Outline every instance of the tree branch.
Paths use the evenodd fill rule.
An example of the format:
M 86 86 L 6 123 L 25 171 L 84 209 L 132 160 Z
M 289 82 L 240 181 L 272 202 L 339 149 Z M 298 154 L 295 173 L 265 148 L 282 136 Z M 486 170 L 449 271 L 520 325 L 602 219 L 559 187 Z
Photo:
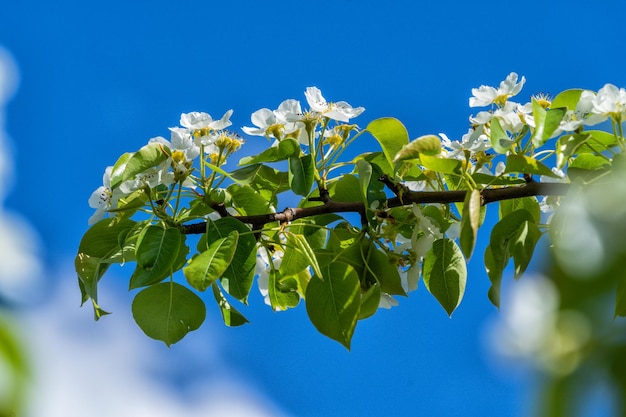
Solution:
M 264 224 L 274 222 L 286 223 L 299 219 L 322 214 L 346 212 L 352 212 L 359 213 L 363 219 L 366 208 L 362 202 L 339 202 L 325 197 L 322 205 L 303 208 L 288 208 L 278 213 L 247 216 L 233 216 L 244 223 L 252 225 L 253 230 L 260 230 Z M 525 185 L 481 190 L 481 204 L 485 205 L 489 203 L 505 200 L 534 196 L 565 195 L 569 189 L 570 184 L 564 183 L 548 183 L 536 182 L 531 177 Z M 465 189 L 455 191 L 441 191 L 409 192 L 387 200 L 387 208 L 398 207 L 415 203 L 419 204 L 436 203 L 445 204 L 463 202 L 466 194 Z M 184 234 L 200 234 L 206 232 L 206 221 L 182 226 Z

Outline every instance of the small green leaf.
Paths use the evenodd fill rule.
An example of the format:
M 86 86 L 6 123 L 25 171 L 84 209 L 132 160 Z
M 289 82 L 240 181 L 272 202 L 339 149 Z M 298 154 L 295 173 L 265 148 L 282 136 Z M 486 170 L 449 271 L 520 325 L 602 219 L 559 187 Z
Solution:
M 521 173 L 541 175 L 557 178 L 559 176 L 552 172 L 550 168 L 530 156 L 519 154 L 512 154 L 507 156 L 506 163 L 505 173 Z
M 362 295 L 361 300 L 361 304 L 359 313 L 358 320 L 362 320 L 367 318 L 375 314 L 378 309 L 380 303 L 381 291 L 379 284 L 375 284 L 369 288 L 366 293 Z
M 532 99 L 533 116 L 535 123 L 535 129 L 532 139 L 532 141 L 536 148 L 542 146 L 553 134 L 555 130 L 559 127 L 560 123 L 567 111 L 567 108 L 552 108 L 547 110 L 542 107 L 537 100 Z
M 442 149 L 441 140 L 437 135 L 424 135 L 403 146 L 396 154 L 392 162 L 395 163 L 406 160 L 417 159 L 422 154 L 433 156 L 440 154 Z
M 132 178 L 136 175 L 150 168 L 152 168 L 167 160 L 171 153 L 171 151 L 164 145 L 160 143 L 154 142 L 146 145 L 136 152 L 127 160 L 122 173 L 118 176 L 113 176 L 117 173 L 114 167 L 111 179 L 111 188 L 113 189 L 120 185 L 124 181 Z
M 428 169 L 432 171 L 441 173 L 446 174 L 461 174 L 463 166 L 463 161 L 457 159 L 451 158 L 445 158 L 437 156 L 433 156 L 426 154 L 421 154 L 420 159 L 421 165 Z
M 231 194 L 232 200 L 235 206 L 242 215 L 256 215 L 271 213 L 275 212 L 275 208 L 253 188 L 248 185 L 231 184 L 227 189 L 230 194 Z
M 541 217 L 541 210 L 537 198 L 533 196 L 531 197 L 525 197 L 499 201 L 499 218 L 502 219 L 512 212 L 519 210 L 525 210 L 530 214 L 535 223 L 539 224 Z
M 551 104 L 551 108 L 557 108 L 564 107 L 570 110 L 574 111 L 577 105 L 584 90 L 580 89 L 569 89 L 560 93 L 552 100 Z
M 466 259 L 470 258 L 473 252 L 477 236 L 477 232 L 480 224 L 481 206 L 481 201 L 480 192 L 477 190 L 472 190 L 467 192 L 463 206 L 460 236 L 460 247 Z
M 268 294 L 272 308 L 277 311 L 284 310 L 297 306 L 300 300 L 300 295 L 298 292 L 298 277 L 293 275 L 288 276 L 284 276 L 277 270 L 270 270 L 268 276 Z
M 222 293 L 216 283 L 213 283 L 212 286 L 214 297 L 220 309 L 221 314 L 224 322 L 227 326 L 232 327 L 240 326 L 245 324 L 249 322 L 242 314 L 231 305 Z
M 273 146 L 267 149 L 257 156 L 250 156 L 242 158 L 239 162 L 239 166 L 258 163 L 269 162 L 274 162 L 286 160 L 293 156 L 298 156 L 301 151 L 299 142 L 294 139 L 288 138 L 279 142 L 277 146 Z
M 293 192 L 298 195 L 307 196 L 311 191 L 313 185 L 315 174 L 315 164 L 311 154 L 300 156 L 293 156 L 289 158 L 289 183 Z
M 393 264 L 389 257 L 386 253 L 380 250 L 368 239 L 362 239 L 360 246 L 361 254 L 366 283 L 374 282 L 379 284 L 381 291 L 389 294 L 407 296 L 402 287 L 401 280 L 397 265 Z
M 557 140 L 556 148 L 557 162 L 557 168 L 562 169 L 566 165 L 568 161 L 578 150 L 581 146 L 591 138 L 591 135 L 587 133 L 583 134 L 577 134 L 565 135 L 561 137 Z
M 332 182 L 329 186 L 329 192 L 332 199 L 336 201 L 349 202 L 362 201 L 363 198 L 360 189 L 360 183 L 356 176 L 349 174 L 344 174 L 336 181 Z
M 136 322 L 146 335 L 154 339 L 162 341 L 168 346 L 179 341 L 189 332 L 198 329 L 205 319 L 206 309 L 202 300 L 190 290 L 179 284 L 172 282 L 154 284 L 144 289 L 136 295 L 132 303 L 132 313 Z
M 361 299 L 359 280 L 352 267 L 342 262 L 334 262 L 322 267 L 323 277 L 314 276 L 309 283 L 306 292 L 306 307 L 309 318 L 316 328 L 323 334 L 339 342 L 350 350 L 350 344 L 359 314 Z
M 91 257 L 83 253 L 79 253 L 75 259 L 75 267 L 79 280 L 79 285 L 82 295 L 82 304 L 90 298 L 94 308 L 94 319 L 97 320 L 102 316 L 109 313 L 99 307 L 98 303 L 97 284 L 110 265 L 110 264 L 102 262 L 100 258 Z
M 250 232 L 250 228 L 238 220 L 232 217 L 225 217 L 209 224 L 206 235 L 206 240 L 209 245 L 218 239 L 227 237 L 230 232 L 237 231 L 239 235 L 236 249 L 231 262 L 220 278 L 220 282 L 224 290 L 229 294 L 245 304 L 253 282 L 256 263 L 256 240 Z
M 234 256 L 237 246 L 239 235 L 238 231 L 232 231 L 227 237 L 216 240 L 209 245 L 207 250 L 192 259 L 188 266 L 182 269 L 187 280 L 191 286 L 200 291 L 204 291 L 216 280 L 222 276 L 229 266 Z
M 389 164 L 392 166 L 394 165 L 393 160 L 395 156 L 401 149 L 405 145 L 409 143 L 409 138 L 408 133 L 404 125 L 398 119 L 386 117 L 374 120 L 368 124 L 366 130 L 370 132 L 379 143 Z
M 515 142 L 510 139 L 508 135 L 502 127 L 497 117 L 491 118 L 490 127 L 490 140 L 493 148 L 497 153 L 504 154 L 509 151 L 511 147 Z
M 178 257 L 180 249 L 184 246 L 185 237 L 178 228 L 165 228 L 155 225 L 145 227 L 138 239 L 135 252 L 136 256 L 137 266 L 130 280 L 130 289 L 136 288 L 153 284 L 158 282 L 171 275 L 174 271 L 174 265 Z
M 119 242 L 119 237 L 121 233 L 127 232 L 134 227 L 137 223 L 131 220 L 116 221 L 116 219 L 103 219 L 91 226 L 84 235 L 80 241 L 78 252 L 85 254 L 95 258 L 106 258 L 113 254 L 120 249 Z
M 499 300 L 500 286 L 503 272 L 511 257 L 514 261 L 515 279 L 519 278 L 525 271 L 530 261 L 537 242 L 542 235 L 532 214 L 524 209 L 518 209 L 506 215 L 493 227 L 490 238 L 490 243 L 485 253 L 485 264 L 492 286 L 489 292 L 489 298 L 499 308 Z
M 280 268 L 282 274 L 286 276 L 296 274 L 307 268 L 309 266 L 311 266 L 315 274 L 319 276 L 321 275 L 320 267 L 313 251 L 305 237 L 301 235 L 287 232 L 285 236 L 288 245 Z M 287 259 L 288 252 L 291 254 L 299 254 L 304 262 L 293 262 L 294 257 L 293 256 Z M 290 265 L 284 265 L 286 261 Z
M 427 254 L 424 260 L 423 269 L 423 279 L 426 287 L 435 297 L 450 316 L 459 305 L 463 297 L 466 284 L 467 274 L 466 263 L 461 251 L 453 240 L 446 238 L 435 240 L 431 249 Z
M 484 260 L 486 270 L 491 283 L 490 289 L 488 291 L 488 299 L 498 308 L 500 307 L 501 293 L 501 286 L 502 276 L 505 265 L 501 262 L 496 263 L 490 245 L 488 245 L 485 251 Z

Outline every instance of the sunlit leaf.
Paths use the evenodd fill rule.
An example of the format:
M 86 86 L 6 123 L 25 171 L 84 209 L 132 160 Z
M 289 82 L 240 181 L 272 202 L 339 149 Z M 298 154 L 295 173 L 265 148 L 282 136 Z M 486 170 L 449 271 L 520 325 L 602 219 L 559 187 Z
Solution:
M 393 160 L 395 156 L 401 149 L 405 145 L 409 143 L 409 138 L 407 130 L 399 120 L 387 117 L 374 120 L 368 124 L 367 129 L 380 144 L 388 163 L 392 166 L 394 165 Z
M 233 203 L 241 214 L 246 215 L 251 215 L 266 214 L 270 212 L 275 212 L 275 208 L 253 188 L 248 185 L 231 184 L 227 189 L 231 195 Z
M 432 135 L 425 135 L 416 139 L 405 145 L 398 151 L 393 160 L 394 163 L 406 160 L 417 159 L 422 154 L 434 156 L 440 154 L 442 149 L 441 140 L 438 136 Z
M 468 260 L 471 256 L 476 242 L 477 234 L 480 222 L 481 208 L 481 201 L 480 192 L 477 190 L 472 190 L 467 192 L 463 206 L 460 236 L 460 246 L 463 253 Z
M 490 139 L 493 150 L 498 153 L 503 154 L 509 151 L 511 147 L 515 142 L 511 139 L 502 127 L 497 117 L 491 118 L 490 127 Z
M 244 303 L 247 303 L 247 299 L 253 282 L 256 263 L 256 240 L 250 232 L 250 228 L 235 218 L 230 217 L 226 217 L 210 223 L 205 235 L 208 245 L 219 239 L 227 237 L 231 231 L 237 231 L 239 236 L 235 252 L 229 265 L 220 278 L 220 282 L 224 290 L 229 294 Z
M 238 231 L 232 231 L 227 237 L 216 240 L 209 245 L 207 250 L 192 259 L 188 266 L 182 269 L 187 280 L 191 286 L 200 291 L 204 291 L 216 280 L 222 276 L 229 266 L 234 256 L 237 246 L 239 235 Z
M 446 174 L 461 174 L 463 167 L 463 161 L 457 159 L 451 158 L 447 158 L 436 156 L 432 156 L 427 154 L 423 154 L 420 158 L 421 165 L 428 169 L 432 171 L 441 173 Z
M 580 89 L 568 89 L 558 94 L 554 98 L 551 103 L 551 108 L 557 108 L 564 107 L 568 109 L 574 111 L 577 105 L 584 90 Z
M 279 142 L 277 146 L 273 146 L 267 149 L 256 156 L 250 156 L 242 158 L 239 162 L 239 165 L 246 165 L 267 162 L 275 162 L 289 159 L 290 157 L 299 155 L 301 151 L 299 142 L 294 139 L 288 138 Z
M 557 178 L 559 177 L 549 168 L 541 162 L 529 156 L 520 154 L 512 154 L 507 156 L 506 163 L 505 173 L 520 173 L 542 175 Z
M 561 121 L 567 110 L 566 108 L 556 108 L 554 107 L 547 110 L 542 107 L 537 100 L 532 99 L 532 108 L 535 125 L 535 130 L 531 140 L 536 147 L 540 147 L 549 139 L 550 139 L 554 132 L 559 126 Z
M 111 188 L 115 188 L 123 182 L 148 169 L 154 167 L 167 160 L 171 156 L 171 151 L 163 144 L 157 142 L 153 142 L 146 145 L 132 155 L 126 162 L 123 170 L 119 176 L 115 176 L 116 173 L 115 166 L 111 178 Z

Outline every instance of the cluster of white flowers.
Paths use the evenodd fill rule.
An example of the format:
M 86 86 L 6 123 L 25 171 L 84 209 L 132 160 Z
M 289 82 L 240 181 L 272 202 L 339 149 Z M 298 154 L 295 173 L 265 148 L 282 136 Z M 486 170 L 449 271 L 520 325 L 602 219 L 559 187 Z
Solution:
M 322 117 L 339 122 L 345 123 L 361 114 L 365 109 L 361 107 L 354 108 L 345 101 L 333 102 L 328 102 L 317 87 L 308 87 L 305 92 L 305 96 L 310 109 L 308 112 L 303 112 L 299 100 L 289 99 L 282 102 L 276 110 L 265 108 L 258 110 L 252 114 L 251 120 L 255 127 L 243 127 L 243 131 L 249 135 L 258 136 L 272 137 L 279 141 L 286 137 L 295 137 L 302 145 L 309 146 L 309 134 L 306 128 L 308 122 L 318 120 Z M 332 136 L 332 132 L 324 132 L 324 137 Z
M 470 121 L 476 129 L 482 127 L 484 132 L 489 134 L 488 124 L 495 118 L 499 121 L 502 127 L 511 134 L 516 134 L 521 132 L 524 126 L 535 127 L 532 102 L 521 104 L 508 100 L 520 92 L 526 79 L 522 77 L 518 82 L 518 75 L 513 72 L 500 84 L 499 88 L 483 86 L 471 90 L 473 95 L 469 100 L 470 107 L 493 107 L 489 110 L 481 111 L 470 117 Z M 585 125 L 590 126 L 597 124 L 609 118 L 619 124 L 626 119 L 626 91 L 611 84 L 607 84 L 596 93 L 589 90 L 583 90 L 577 105 L 575 109 L 569 109 L 562 119 L 558 128 L 553 132 L 552 137 L 556 137 L 566 132 L 573 132 Z M 551 104 L 550 99 L 547 95 L 539 94 L 533 98 L 543 107 L 548 108 Z
M 89 226 L 104 218 L 108 211 L 116 208 L 120 198 L 125 197 L 146 185 L 152 188 L 162 185 L 168 186 L 176 182 L 180 178 L 185 181 L 194 161 L 200 154 L 201 147 L 203 147 L 206 154 L 217 154 L 219 150 L 216 144 L 225 128 L 231 125 L 230 118 L 233 111 L 229 109 L 220 120 L 215 120 L 207 113 L 200 112 L 182 113 L 180 119 L 180 127 L 173 127 L 169 129 L 171 134 L 170 141 L 160 136 L 152 138 L 147 143 L 159 143 L 165 145 L 171 152 L 170 157 L 165 161 L 123 182 L 115 190 L 111 186 L 111 178 L 113 166 L 106 167 L 103 179 L 103 185 L 99 187 L 93 192 L 88 201 L 90 207 L 96 209 L 93 215 L 88 220 Z M 192 182 L 184 182 L 186 186 L 193 187 Z M 123 170 L 123 165 L 118 168 Z

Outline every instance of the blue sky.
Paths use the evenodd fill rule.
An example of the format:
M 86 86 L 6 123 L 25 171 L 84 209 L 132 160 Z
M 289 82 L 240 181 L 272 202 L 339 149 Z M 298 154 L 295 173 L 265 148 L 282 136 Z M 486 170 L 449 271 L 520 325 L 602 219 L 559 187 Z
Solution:
M 250 113 L 262 107 L 274 108 L 287 97 L 302 100 L 305 87 L 317 85 L 330 100 L 344 100 L 367 111 L 356 120 L 362 127 L 377 117 L 394 116 L 405 122 L 411 137 L 442 132 L 457 140 L 468 128 L 470 88 L 483 84 L 496 85 L 512 70 L 528 78 L 521 97 L 539 92 L 554 93 L 573 87 L 597 89 L 608 82 L 626 87 L 626 77 L 622 22 L 626 7 L 621 1 L 559 1 L 547 2 L 443 1 L 423 3 L 413 1 L 217 2 L 180 1 L 112 2 L 35 1 L 7 2 L 1 6 L 0 46 L 9 51 L 19 70 L 19 87 L 5 107 L 6 146 L 15 168 L 12 187 L 5 199 L 4 210 L 19 214 L 39 236 L 40 292 L 23 311 L 26 338 L 59 350 L 54 360 L 71 366 L 72 359 L 97 354 L 118 373 L 103 379 L 114 385 L 124 378 L 127 391 L 102 390 L 125 407 L 101 409 L 105 416 L 118 409 L 126 412 L 171 395 L 172 404 L 145 410 L 177 410 L 219 413 L 197 398 L 236 398 L 225 406 L 251 405 L 261 415 L 307 416 L 362 415 L 473 415 L 526 416 L 533 387 L 527 373 L 501 366 L 485 336 L 498 314 L 485 297 L 489 286 L 479 255 L 471 259 L 466 298 L 451 320 L 422 287 L 390 311 L 383 311 L 358 325 L 350 351 L 318 334 L 307 319 L 304 305 L 288 313 L 272 313 L 254 293 L 245 313 L 253 324 L 235 330 L 221 326 L 218 310 L 210 307 L 206 324 L 170 350 L 143 336 L 130 317 L 130 297 L 124 290 L 131 269 L 116 270 L 105 278 L 102 302 L 116 316 L 94 324 L 89 308 L 77 309 L 79 299 L 71 264 L 91 211 L 86 201 L 102 180 L 102 172 L 122 153 L 136 149 L 177 123 L 181 112 L 204 111 L 218 117 L 233 107 L 233 128 L 250 124 Z M 80 394 L 90 378 L 108 370 L 99 361 L 87 360 L 82 366 L 93 371 L 67 375 L 66 389 Z M 253 153 L 265 144 L 261 138 L 248 138 L 245 151 Z M 42 316 L 54 322 L 58 332 L 46 332 Z M 51 381 L 56 369 L 41 363 Z M 488 233 L 483 229 L 478 255 Z M 137 361 L 118 362 L 124 354 Z

